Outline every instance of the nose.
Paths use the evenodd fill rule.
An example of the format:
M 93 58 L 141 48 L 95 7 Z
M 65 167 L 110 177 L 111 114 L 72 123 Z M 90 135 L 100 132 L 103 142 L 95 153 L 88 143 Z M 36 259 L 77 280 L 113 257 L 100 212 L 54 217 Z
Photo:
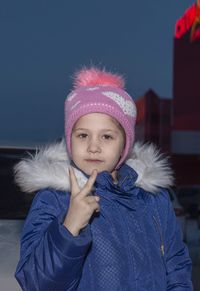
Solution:
M 99 140 L 96 138 L 92 138 L 89 140 L 88 147 L 88 152 L 91 153 L 97 153 L 101 152 L 101 148 Z

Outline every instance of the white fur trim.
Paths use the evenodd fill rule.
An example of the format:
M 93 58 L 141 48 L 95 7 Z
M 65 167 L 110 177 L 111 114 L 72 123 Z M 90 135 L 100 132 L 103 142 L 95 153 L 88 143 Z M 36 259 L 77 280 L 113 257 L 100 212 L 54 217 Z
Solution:
M 14 168 L 15 176 L 15 180 L 22 190 L 22 191 L 31 193 L 40 189 L 47 188 L 52 188 L 65 191 L 70 189 L 69 173 L 68 170 L 70 165 L 70 161 L 66 152 L 66 146 L 64 141 L 60 142 L 61 143 L 56 143 L 36 151 L 36 154 L 19 162 Z M 79 177 L 78 181 L 80 188 L 85 184 L 87 180 L 85 176 L 79 171 L 75 168 L 75 174 Z
M 53 144 L 37 151 L 35 155 L 20 161 L 14 168 L 15 174 L 15 180 L 24 192 L 34 192 L 44 188 L 53 188 L 59 190 L 70 191 L 70 184 L 68 170 L 70 164 L 70 160 L 67 154 L 65 142 L 63 140 L 62 142 Z M 153 145 L 142 144 L 140 143 L 136 143 L 129 158 L 126 163 L 136 171 L 138 175 L 136 185 L 150 192 L 157 192 L 160 187 L 170 187 L 173 183 L 173 175 L 166 158 L 162 158 L 160 154 Z M 86 183 L 87 179 L 79 170 L 75 169 L 75 173 L 78 179 L 79 184 L 81 188 Z
M 156 147 L 152 144 L 144 144 L 137 142 L 134 147 L 130 156 L 126 163 L 136 171 L 138 175 L 138 177 L 136 181 L 136 185 L 150 192 L 157 192 L 159 187 L 166 188 L 173 185 L 173 179 L 174 181 L 172 169 L 170 167 L 168 162 L 168 158 L 163 156 Z

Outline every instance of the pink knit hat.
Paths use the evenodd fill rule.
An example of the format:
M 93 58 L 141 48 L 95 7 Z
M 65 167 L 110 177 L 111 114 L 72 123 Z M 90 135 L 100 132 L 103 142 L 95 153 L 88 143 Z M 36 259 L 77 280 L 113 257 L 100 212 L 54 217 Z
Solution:
M 79 118 L 89 113 L 104 113 L 116 119 L 121 125 L 125 132 L 126 138 L 125 147 L 120 160 L 116 167 L 117 168 L 122 164 L 131 150 L 133 145 L 134 139 L 136 115 L 136 107 L 133 100 L 124 89 L 124 81 L 121 76 L 114 74 L 93 67 L 88 69 L 83 69 L 75 74 L 74 89 L 67 97 L 65 104 L 65 135 L 68 153 L 71 155 L 71 135 L 73 127 Z

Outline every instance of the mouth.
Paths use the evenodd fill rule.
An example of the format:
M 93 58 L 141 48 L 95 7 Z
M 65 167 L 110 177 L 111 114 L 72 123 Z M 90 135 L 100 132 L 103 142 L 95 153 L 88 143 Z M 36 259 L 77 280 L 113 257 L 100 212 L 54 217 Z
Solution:
M 85 159 L 86 162 L 91 163 L 101 163 L 104 161 L 97 159 Z

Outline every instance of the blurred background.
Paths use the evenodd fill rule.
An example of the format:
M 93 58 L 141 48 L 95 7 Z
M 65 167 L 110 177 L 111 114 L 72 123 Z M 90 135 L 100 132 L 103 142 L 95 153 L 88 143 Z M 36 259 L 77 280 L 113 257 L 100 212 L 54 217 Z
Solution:
M 200 76 L 200 1 L 185 0 L 135 1 L 130 0 L 122 1 L 94 1 L 61 1 L 43 0 L 27 1 L 1 0 L 0 19 L 0 34 L 1 40 L 0 53 L 0 159 L 0 272 L 1 290 L 21 290 L 13 276 L 19 254 L 19 238 L 22 226 L 34 195 L 21 192 L 14 183 L 13 174 L 13 165 L 30 152 L 34 153 L 37 147 L 60 139 L 63 135 L 63 109 L 64 101 L 72 87 L 74 72 L 84 66 L 96 65 L 121 74 L 125 77 L 127 90 L 136 102 L 138 113 L 136 136 L 138 140 L 155 142 L 170 159 L 176 179 L 174 188 L 169 191 L 176 215 L 183 231 L 183 238 L 188 246 L 193 263 L 193 281 L 195 290 L 200 290 L 200 215 Z

